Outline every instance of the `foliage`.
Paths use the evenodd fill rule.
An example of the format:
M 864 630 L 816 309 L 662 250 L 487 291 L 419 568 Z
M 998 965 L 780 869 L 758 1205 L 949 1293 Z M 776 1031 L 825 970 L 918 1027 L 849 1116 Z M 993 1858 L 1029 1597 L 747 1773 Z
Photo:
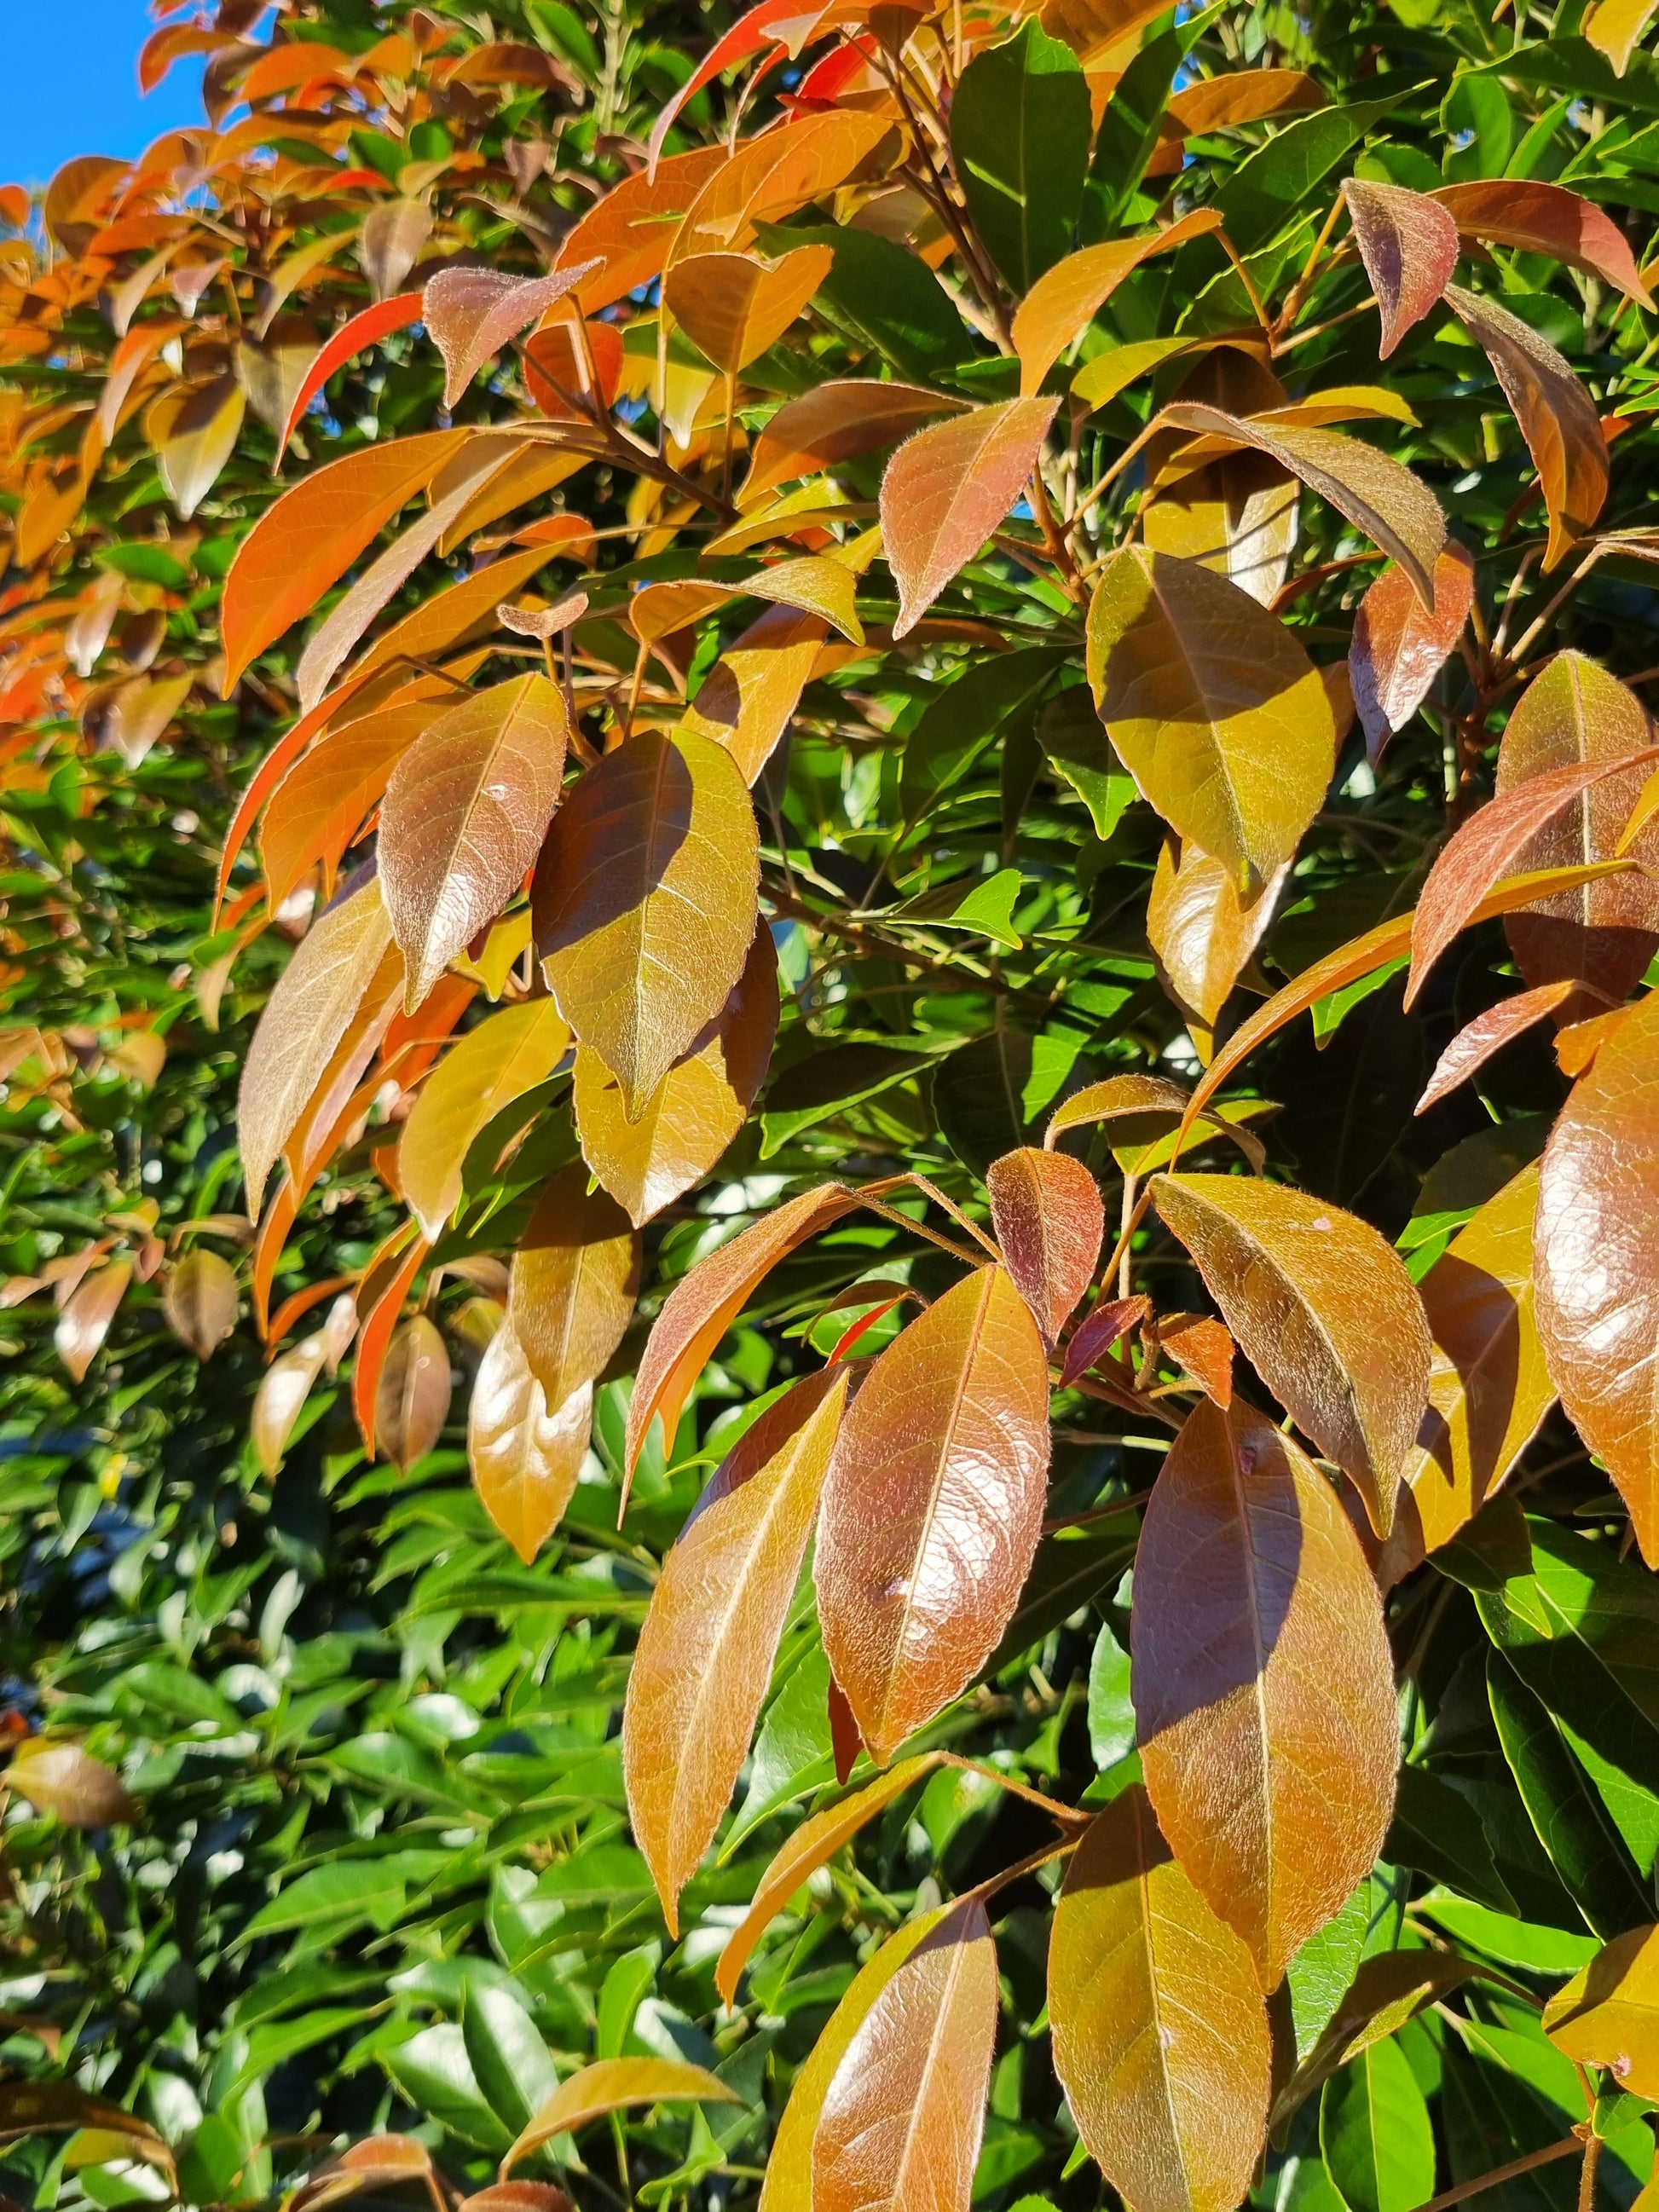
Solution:
M 1163 15 L 1133 0 L 692 14 L 296 0 L 269 27 L 233 0 L 210 22 L 163 9 L 143 71 L 206 52 L 209 127 L 0 198 L 3 820 L 8 1693 L 0 2183 L 19 2203 L 385 2199 L 552 2212 L 563 2203 L 848 2207 L 1410 2208 L 1504 2168 L 1492 2201 L 1632 2203 L 1653 2166 L 1659 1750 L 1653 1048 L 1659 747 L 1648 712 L 1654 306 L 1641 267 L 1659 78 L 1620 0 L 1516 24 L 1462 3 Z

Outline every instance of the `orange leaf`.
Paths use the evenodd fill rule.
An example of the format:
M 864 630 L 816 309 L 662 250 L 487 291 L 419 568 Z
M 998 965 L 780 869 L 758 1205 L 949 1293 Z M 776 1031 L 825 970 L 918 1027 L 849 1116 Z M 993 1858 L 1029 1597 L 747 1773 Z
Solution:
M 1462 1026 L 1443 1051 L 1413 1113 L 1420 1115 L 1455 1090 L 1504 1046 L 1558 1008 L 1575 990 L 1571 979 L 1547 984 L 1502 1000 Z
M 522 1344 L 509 1318 L 501 1325 L 486 1349 L 474 1383 L 469 1414 L 468 1453 L 475 1487 L 490 1520 L 527 1566 L 556 1526 L 575 1487 L 589 1442 L 592 1419 L 592 1385 L 584 1382 L 550 1411 L 546 1392 L 530 1368 Z
M 757 505 L 762 494 L 792 478 L 811 476 L 835 465 L 890 445 L 936 415 L 966 411 L 969 402 L 903 383 L 848 380 L 821 384 L 781 405 L 753 442 L 748 474 L 738 500 L 744 511 Z
M 821 286 L 833 266 L 834 254 L 828 246 L 810 245 L 787 253 L 772 265 L 738 253 L 704 252 L 676 262 L 665 279 L 663 300 L 682 329 L 714 367 L 732 374 L 744 368 L 782 337 Z
M 909 632 L 946 586 L 1004 520 L 1028 483 L 1059 403 L 1056 398 L 1024 398 L 984 407 L 915 434 L 897 450 L 882 477 L 880 507 L 885 551 L 900 593 L 900 613 L 893 631 L 896 641 Z
M 1016 313 L 1012 331 L 1014 349 L 1021 362 L 1021 394 L 1036 393 L 1058 356 L 1086 328 L 1117 287 L 1150 257 L 1176 249 L 1192 238 L 1219 229 L 1222 219 L 1214 209 L 1203 208 L 1182 216 L 1165 229 L 1086 247 L 1066 257 L 1037 278 Z
M 578 285 L 576 295 L 583 313 L 591 315 L 633 290 L 649 285 L 662 271 L 684 216 L 702 188 L 732 158 L 726 146 L 720 144 L 682 153 L 626 177 L 589 210 L 566 236 L 560 250 L 560 268 L 593 264 L 592 272 Z
M 490 268 L 442 268 L 428 281 L 422 295 L 422 317 L 446 364 L 445 408 L 453 410 L 480 368 L 599 265 L 595 260 L 566 264 L 542 278 L 520 278 Z
M 507 1314 L 531 1372 L 543 1388 L 549 1406 L 560 1408 L 579 1388 L 599 1378 L 622 1340 L 632 1316 L 641 1272 L 641 1242 L 615 1200 L 603 1191 L 590 1194 L 586 1164 L 576 1161 L 545 1182 L 513 1258 Z
M 313 398 L 344 363 L 392 332 L 420 319 L 422 295 L 415 290 L 379 302 L 349 319 L 321 348 L 303 376 L 279 431 L 272 473 L 276 473 L 292 433 Z
M 1530 179 L 1502 178 L 1469 180 L 1437 188 L 1433 199 L 1450 214 L 1461 234 L 1552 258 L 1602 279 L 1650 311 L 1656 304 L 1636 265 L 1629 244 L 1610 216 L 1592 203 L 1561 185 Z
M 1374 766 L 1389 739 L 1411 719 L 1462 636 L 1474 601 L 1474 561 L 1466 549 L 1453 540 L 1440 555 L 1433 574 L 1433 608 L 1425 610 L 1406 572 L 1392 564 L 1367 588 L 1357 614 L 1347 659 L 1354 699 L 1366 737 L 1367 758 Z

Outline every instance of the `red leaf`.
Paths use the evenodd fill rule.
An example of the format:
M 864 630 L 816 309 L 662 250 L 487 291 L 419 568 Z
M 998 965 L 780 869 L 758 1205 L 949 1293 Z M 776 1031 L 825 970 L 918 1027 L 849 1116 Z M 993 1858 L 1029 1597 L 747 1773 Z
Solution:
M 488 268 L 445 268 L 430 277 L 424 289 L 421 313 L 446 365 L 445 408 L 453 409 L 480 368 L 598 266 L 596 260 L 564 266 L 543 277 L 525 279 Z
M 1025 1147 L 993 1162 L 987 1176 L 994 1229 L 1011 1277 L 1036 1317 L 1047 1345 L 1052 1346 L 1090 1285 L 1100 1252 L 1105 1220 L 1098 1188 L 1086 1167 L 1067 1154 Z
M 1414 1112 L 1419 1115 L 1454 1091 L 1498 1051 L 1556 1008 L 1576 991 L 1577 984 L 1571 979 L 1545 985 L 1504 1000 L 1469 1022 L 1455 1035 L 1442 1054 Z
M 1099 1301 L 1077 1328 L 1066 1346 L 1060 1387 L 1067 1389 L 1082 1375 L 1090 1370 L 1144 1317 L 1148 1310 L 1148 1300 L 1139 1295 L 1126 1298 L 1104 1298 Z
M 323 347 L 306 373 L 277 441 L 271 473 L 276 474 L 290 436 L 313 396 L 343 363 L 394 331 L 405 327 L 421 317 L 422 294 L 414 290 L 374 304 L 348 321 Z
M 1474 578 L 1473 558 L 1463 546 L 1451 540 L 1438 558 L 1433 575 L 1434 606 L 1425 611 L 1406 572 L 1392 564 L 1368 587 L 1358 609 L 1348 657 L 1354 700 L 1365 733 L 1368 761 L 1376 764 L 1391 736 L 1400 731 L 1415 712 L 1462 634 L 1473 601 Z
M 1443 295 L 1456 265 L 1459 242 L 1455 221 L 1431 198 L 1401 186 L 1350 178 L 1341 186 L 1353 226 L 1356 244 L 1382 310 L 1382 357 L 1390 355 L 1407 331 L 1428 314 Z
M 1594 204 L 1560 185 L 1533 179 L 1506 178 L 1474 180 L 1440 187 L 1432 198 L 1450 214 L 1461 234 L 1551 257 L 1604 280 L 1650 310 L 1656 303 L 1639 272 L 1626 238 L 1610 217 Z
M 881 486 L 880 509 L 886 557 L 899 589 L 900 613 L 892 630 L 895 640 L 906 636 L 956 574 L 977 553 L 1015 505 L 1028 482 L 1060 402 L 1038 396 L 981 408 L 921 431 L 900 447 L 887 467 Z

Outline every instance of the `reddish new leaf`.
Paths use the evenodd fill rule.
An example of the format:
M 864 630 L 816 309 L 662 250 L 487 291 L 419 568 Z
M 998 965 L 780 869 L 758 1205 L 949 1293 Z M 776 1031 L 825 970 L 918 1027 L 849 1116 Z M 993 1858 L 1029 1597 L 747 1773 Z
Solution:
M 449 1353 L 435 1325 L 424 1315 L 416 1315 L 392 1336 L 378 1379 L 374 1431 L 384 1454 L 404 1472 L 436 1447 L 447 1416 L 452 1395 Z
M 947 585 L 1002 523 L 1030 478 L 1059 402 L 1053 398 L 1026 398 L 984 407 L 916 433 L 898 448 L 883 477 L 880 501 L 884 550 L 899 592 L 900 612 L 893 629 L 895 639 L 907 635 Z
M 1571 981 L 1546 984 L 1502 1000 L 1466 1024 L 1446 1046 L 1413 1112 L 1419 1115 L 1458 1087 L 1505 1045 L 1559 1007 L 1576 988 Z
M 184 1256 L 168 1273 L 162 1291 L 163 1310 L 170 1328 L 199 1360 L 205 1362 L 234 1329 L 238 1309 L 238 1291 L 234 1270 L 219 1255 L 199 1246 Z
M 1152 1345 L 1178 1365 L 1216 1405 L 1224 1409 L 1232 1403 L 1233 1368 L 1237 1350 L 1228 1331 L 1210 1316 L 1182 1313 L 1158 1317 L 1149 1331 Z
M 1104 1222 L 1103 1205 L 1095 1179 L 1080 1162 L 1064 1153 L 1027 1147 L 1006 1155 L 992 1164 L 986 1176 L 994 1230 L 1011 1278 L 1036 1316 L 1046 1344 L 1052 1346 L 1089 1286 L 1099 1259 Z
M 412 1012 L 424 1000 L 444 969 L 504 908 L 535 862 L 560 797 L 567 737 L 566 708 L 559 687 L 540 673 L 530 673 L 469 696 L 428 726 L 397 762 L 386 791 L 378 848 L 380 876 L 388 915 L 406 963 L 406 1008 Z
M 951 1909 L 917 1944 L 877 1998 L 843 2055 L 828 2088 L 812 2146 L 812 2202 L 815 2212 L 966 2212 L 972 2195 L 1000 2009 L 996 1950 L 983 1903 L 971 1893 Z
M 1426 696 L 1447 657 L 1456 649 L 1473 603 L 1474 575 L 1473 557 L 1454 540 L 1443 550 L 1434 569 L 1434 607 L 1426 610 L 1404 570 L 1392 564 L 1367 588 L 1357 614 L 1347 659 L 1355 703 L 1365 733 L 1368 760 L 1375 765 L 1391 736 L 1403 728 Z
M 1456 222 L 1437 200 L 1400 185 L 1349 178 L 1342 186 L 1359 252 L 1382 312 L 1381 357 L 1387 358 L 1410 329 L 1427 315 L 1443 295 L 1457 264 L 1459 245 Z
M 599 265 L 596 260 L 567 264 L 542 278 L 521 278 L 497 270 L 477 267 L 442 268 L 428 281 L 422 296 L 421 316 L 446 363 L 445 406 L 453 410 L 480 368 Z
M 1142 1295 L 1122 1298 L 1102 1298 L 1077 1328 L 1066 1348 L 1060 1387 L 1069 1388 L 1079 1377 L 1097 1364 L 1106 1353 L 1147 1316 L 1149 1301 Z
M 1225 1411 L 1206 1401 L 1194 1410 L 1168 1455 L 1146 1514 L 1136 1559 L 1133 1692 L 1143 1769 L 1159 1824 L 1193 1884 L 1249 1947 L 1264 1990 L 1276 1986 L 1292 1953 L 1339 1910 L 1374 1863 L 1389 1824 L 1399 1747 L 1392 1662 L 1375 1582 L 1339 1498 L 1292 1442 L 1243 1403 Z
M 964 1689 L 995 1647 L 1017 1602 L 1040 1536 L 1049 1448 L 1046 1353 L 1030 1313 L 1004 1269 L 989 1267 L 962 1280 L 907 1328 L 876 1362 L 847 1417 L 826 1484 L 815 1569 L 825 1650 L 872 1757 L 884 1765 L 902 1742 Z
M 338 368 L 389 334 L 417 320 L 422 313 L 422 294 L 410 291 L 379 302 L 352 318 L 334 334 L 316 355 L 296 391 L 277 437 L 272 474 L 276 473 L 292 434 L 312 399 Z
M 1603 210 L 1565 186 L 1537 179 L 1480 179 L 1443 186 L 1435 191 L 1433 199 L 1450 214 L 1459 232 L 1465 236 L 1553 258 L 1604 280 L 1650 311 L 1655 305 L 1622 232 Z
M 630 1668 L 623 1733 L 624 1770 L 633 1832 L 651 1868 L 672 1936 L 678 1934 L 678 1901 L 714 1834 L 747 1753 L 817 1511 L 818 1499 L 846 1403 L 849 1376 L 845 1368 L 810 1376 L 762 1414 L 722 1463 L 663 1566 Z
M 756 507 L 762 494 L 793 478 L 814 475 L 837 464 L 887 447 L 938 415 L 965 411 L 967 402 L 905 383 L 837 380 L 819 385 L 781 405 L 755 440 L 738 503 L 745 510 Z

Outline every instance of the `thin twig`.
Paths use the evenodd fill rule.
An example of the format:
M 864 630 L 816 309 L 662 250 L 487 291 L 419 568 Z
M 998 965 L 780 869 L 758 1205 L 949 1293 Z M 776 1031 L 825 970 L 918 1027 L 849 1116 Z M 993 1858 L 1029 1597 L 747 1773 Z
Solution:
M 1574 2154 L 1582 2148 L 1581 2138 L 1576 2134 L 1492 2171 L 1471 2181 L 1463 2183 L 1415 2208 L 1415 2212 L 1448 2212 L 1448 2209 L 1532 2169 Z

